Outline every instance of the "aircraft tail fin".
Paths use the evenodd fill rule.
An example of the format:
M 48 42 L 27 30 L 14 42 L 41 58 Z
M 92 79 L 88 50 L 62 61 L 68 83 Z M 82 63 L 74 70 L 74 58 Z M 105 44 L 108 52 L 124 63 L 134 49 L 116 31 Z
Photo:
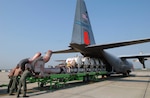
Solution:
M 84 0 L 77 0 L 76 11 L 74 21 L 74 25 L 72 35 L 72 39 L 70 44 L 80 44 L 91 45 L 95 44 L 94 36 L 93 35 L 92 28 L 90 22 L 90 21 L 87 10 Z

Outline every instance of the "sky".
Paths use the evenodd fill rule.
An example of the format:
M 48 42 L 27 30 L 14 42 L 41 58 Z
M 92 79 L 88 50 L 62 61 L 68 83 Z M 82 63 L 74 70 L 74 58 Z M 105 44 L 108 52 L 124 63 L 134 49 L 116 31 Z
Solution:
M 41 52 L 43 56 L 45 52 L 49 49 L 53 51 L 64 49 L 68 49 L 69 44 L 71 41 L 72 32 L 76 5 L 76 0 L 0 0 L 0 69 L 6 69 L 13 68 L 20 60 L 28 57 L 32 57 L 36 52 Z M 101 44 L 117 42 L 137 39 L 150 38 L 150 0 L 85 0 L 89 15 L 92 26 L 92 28 L 95 38 L 96 44 Z M 150 53 L 150 43 L 141 44 L 110 49 L 106 50 L 110 53 L 117 56 L 122 55 L 126 55 L 137 54 L 141 51 L 144 53 Z M 45 66 L 51 65 L 55 65 L 59 62 L 55 62 L 55 60 L 60 60 L 75 56 L 81 54 L 54 54 L 49 62 Z M 133 62 L 136 68 L 142 66 L 138 63 Z M 146 61 L 146 66 L 150 68 L 150 61 Z

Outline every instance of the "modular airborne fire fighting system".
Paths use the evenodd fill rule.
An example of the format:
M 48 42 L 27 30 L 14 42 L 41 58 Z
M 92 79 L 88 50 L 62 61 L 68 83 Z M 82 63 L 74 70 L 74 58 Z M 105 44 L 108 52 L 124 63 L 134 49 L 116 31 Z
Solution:
M 54 67 L 46 68 L 44 67 L 45 63 L 49 61 L 52 54 L 52 51 L 48 50 L 48 51 L 45 56 L 40 56 L 39 53 L 35 54 L 34 59 L 34 60 L 31 65 L 34 70 L 34 71 L 38 77 L 39 78 L 32 77 L 28 79 L 31 82 L 38 82 L 42 87 L 45 84 L 50 83 L 50 87 L 51 89 L 53 84 L 54 85 L 58 87 L 63 84 L 64 84 L 68 81 L 77 80 L 83 80 L 85 82 L 92 80 L 97 80 L 99 75 L 106 75 L 107 73 L 105 66 L 101 60 L 97 58 L 93 58 L 80 56 L 69 58 L 66 59 L 65 62 L 58 65 Z
M 58 65 L 54 67 L 53 66 L 49 68 L 46 68 L 44 67 L 45 63 L 43 57 L 40 57 L 35 60 L 33 60 L 35 61 L 31 64 L 34 65 L 34 72 L 37 73 L 43 77 L 50 74 L 57 74 L 66 73 L 64 74 L 69 73 L 78 73 L 82 72 L 80 73 L 89 72 L 97 72 L 103 70 L 105 70 L 105 66 L 101 60 L 97 58 L 93 58 L 80 56 L 75 56 L 77 57 L 67 58 L 65 61 L 65 62 Z M 47 56 L 49 59 L 52 53 L 51 51 Z

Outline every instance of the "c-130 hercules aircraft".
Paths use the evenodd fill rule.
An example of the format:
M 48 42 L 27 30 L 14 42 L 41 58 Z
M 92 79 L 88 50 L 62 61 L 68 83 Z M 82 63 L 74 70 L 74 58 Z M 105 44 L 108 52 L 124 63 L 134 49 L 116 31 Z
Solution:
M 101 60 L 104 64 L 106 68 L 106 71 L 110 73 L 111 75 L 111 72 L 116 73 L 121 73 L 126 76 L 130 75 L 129 74 L 133 69 L 133 64 L 129 61 L 126 59 L 131 58 L 137 58 L 143 64 L 143 68 L 145 68 L 145 63 L 144 65 L 145 58 L 150 57 L 149 53 L 148 55 L 141 54 L 143 55 L 134 55 L 128 56 L 116 57 L 105 51 L 107 49 L 119 47 L 136 44 L 148 42 L 150 42 L 150 38 L 137 40 L 128 41 L 113 43 L 106 44 L 96 45 L 93 34 L 87 9 L 84 0 L 77 0 L 76 11 L 75 15 L 74 24 L 72 35 L 72 39 L 69 47 L 71 48 L 69 49 L 57 51 L 54 51 L 52 52 L 53 54 L 58 53 L 68 53 L 79 52 L 85 57 L 96 58 Z

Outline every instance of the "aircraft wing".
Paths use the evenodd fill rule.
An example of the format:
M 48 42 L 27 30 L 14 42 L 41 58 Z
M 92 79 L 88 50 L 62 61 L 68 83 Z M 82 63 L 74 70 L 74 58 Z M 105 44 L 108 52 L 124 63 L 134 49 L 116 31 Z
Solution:
M 140 54 L 136 55 L 125 55 L 120 56 L 118 57 L 126 59 L 139 58 L 150 58 L 150 54 Z
M 51 53 L 56 53 L 54 54 L 59 53 L 69 53 L 78 52 L 78 51 L 73 50 L 75 49 L 67 49 L 65 50 L 54 51 Z
M 143 69 L 147 68 L 145 66 L 145 60 L 148 60 L 150 58 L 150 54 L 139 54 L 137 55 L 130 55 L 118 56 L 122 59 L 129 59 L 136 58 L 138 59 L 133 61 L 136 62 L 137 62 L 137 60 L 143 65 Z
M 94 48 L 97 49 L 95 48 L 100 49 L 107 49 L 112 48 L 125 46 L 130 45 L 143 43 L 148 42 L 150 42 L 150 38 L 145 39 L 137 40 L 129 41 L 119 42 L 107 44 L 97 45 L 90 45 L 85 48 Z

